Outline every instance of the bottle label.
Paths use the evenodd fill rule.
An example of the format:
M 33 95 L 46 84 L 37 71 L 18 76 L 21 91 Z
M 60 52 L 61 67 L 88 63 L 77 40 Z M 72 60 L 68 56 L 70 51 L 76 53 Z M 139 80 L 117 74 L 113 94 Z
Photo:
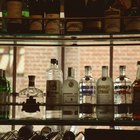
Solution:
M 66 118 L 77 118 L 78 116 L 78 106 L 64 106 L 63 109 L 63 117 Z M 75 104 L 75 105 L 78 104 L 78 99 L 77 101 L 78 97 L 78 95 L 77 97 L 78 93 L 63 93 L 63 104 L 68 104 L 66 105 Z
M 47 87 L 46 89 L 47 89 L 46 104 L 48 104 L 48 106 L 46 106 L 46 110 L 51 110 L 60 109 L 60 106 L 56 106 L 55 104 L 60 104 L 61 102 L 61 81 L 57 80 L 47 80 L 47 85 L 46 83 Z M 49 106 L 50 103 L 51 106 Z
M 9 18 L 21 18 L 22 16 L 22 3 L 19 1 L 8 1 L 7 5 L 8 17 Z M 20 19 L 12 19 L 14 20 L 10 20 L 10 22 L 19 23 L 21 23 L 22 20 Z
M 94 86 L 90 85 L 92 86 L 85 85 L 87 86 L 82 85 L 81 88 L 81 93 L 84 94 L 95 94 L 94 90 Z
M 105 11 L 104 27 L 104 31 L 107 32 L 120 32 L 120 10 L 112 8 L 110 8 L 110 9 Z
M 79 21 L 68 21 L 66 24 L 66 31 L 69 32 L 81 32 L 83 29 L 83 23 Z
M 59 14 L 47 14 L 46 17 L 47 20 L 46 21 L 45 29 L 46 33 L 51 34 L 59 34 L 60 32 L 60 21 L 56 19 L 58 19 L 60 17 Z
M 129 17 L 128 19 L 127 17 L 124 21 L 125 29 L 125 31 L 140 31 L 140 18 L 134 18 Z
M 33 31 L 42 31 L 43 30 L 42 19 L 43 18 L 42 15 L 32 15 L 30 16 L 32 20 L 30 20 L 30 30 Z

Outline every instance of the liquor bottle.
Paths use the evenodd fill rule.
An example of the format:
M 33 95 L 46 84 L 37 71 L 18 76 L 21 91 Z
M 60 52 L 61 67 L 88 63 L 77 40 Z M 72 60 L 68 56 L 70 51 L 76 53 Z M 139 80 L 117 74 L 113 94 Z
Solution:
M 84 21 L 84 32 L 89 33 L 97 33 L 102 32 L 103 26 L 102 28 L 103 24 L 102 26 L 102 20 L 101 18 L 103 17 L 105 6 L 105 2 L 102 0 L 86 0 L 85 3 L 85 17 L 89 18 L 88 19 Z
M 50 65 L 51 64 L 49 69 L 47 71 L 46 89 L 46 117 L 48 119 L 61 119 L 62 117 L 62 110 L 61 106 L 56 105 L 59 104 L 61 104 L 61 99 L 62 81 L 60 69 L 58 69 L 57 60 L 55 59 L 51 59 Z
M 22 15 L 22 33 L 28 33 L 29 31 L 29 0 L 23 0 L 22 4 L 23 2 Z
M 22 23 L 22 18 L 21 20 L 22 16 L 22 0 L 7 0 L 7 19 L 8 17 L 7 24 L 7 32 L 12 33 L 20 33 L 21 31 L 22 25 L 21 27 Z
M 120 19 L 121 15 L 121 11 L 120 10 L 115 4 L 116 1 L 112 0 L 110 2 L 109 0 L 106 6 L 106 10 L 104 12 L 104 24 L 103 22 L 104 26 L 103 24 L 104 28 L 104 32 L 109 33 L 111 33 L 120 32 L 121 28 L 121 17 Z
M 115 113 L 114 116 L 115 119 L 120 119 L 122 120 L 127 119 L 131 119 L 132 117 L 132 113 L 131 108 L 128 108 L 130 107 L 125 105 L 128 104 L 132 104 L 132 99 L 131 84 L 132 84 L 130 79 L 126 76 L 126 66 L 124 65 L 120 65 L 119 68 L 119 73 L 120 73 L 118 77 L 115 79 L 114 84 L 114 103 L 119 106 L 116 106 L 114 112 Z
M 127 10 L 125 14 L 126 18 L 125 20 L 124 18 L 124 27 L 125 29 L 124 30 L 128 32 L 131 32 L 140 31 L 140 16 L 139 18 L 140 14 L 140 8 L 137 3 L 137 0 L 132 0 L 131 5 L 131 7 Z
M 9 94 L 7 86 L 7 82 L 4 78 L 3 75 L 3 71 L 4 70 L 0 69 L 0 103 L 4 104 L 9 102 L 8 98 L 9 100 Z M 9 117 L 9 109 L 7 105 L 3 105 L 1 106 L 0 107 L 0 119 L 8 119 Z
M 136 78 L 132 84 L 132 88 L 133 98 L 133 119 L 136 120 L 138 119 L 139 121 L 140 117 L 140 109 L 139 111 L 140 103 L 140 61 L 137 61 L 137 69 Z
M 8 103 L 10 102 L 11 98 L 11 93 L 10 95 L 11 91 L 11 87 L 10 82 L 11 81 L 7 80 L 6 76 L 6 72 L 7 71 L 3 70 L 3 77 L 5 85 L 5 90 L 4 88 L 5 94 L 5 102 Z M 8 120 L 11 116 L 9 115 L 13 114 L 9 111 L 11 111 L 11 106 L 7 106 L 9 105 L 5 106 L 6 117 Z
M 60 34 L 60 19 L 59 21 L 60 15 L 60 0 L 46 0 L 46 4 L 44 5 L 46 5 L 45 10 L 46 15 L 45 28 L 45 32 L 48 34 Z
M 114 105 L 113 107 L 114 101 L 114 88 L 113 81 L 108 75 L 108 66 L 102 66 L 102 75 L 97 81 L 97 104 L 100 105 L 96 107 L 97 111 L 96 110 L 97 114 L 97 119 L 100 120 L 113 120 L 114 118 Z
M 17 97 L 17 101 L 23 105 L 18 107 L 18 111 L 17 118 L 22 119 L 22 118 L 31 119 L 43 119 L 45 116 L 45 108 L 44 106 L 40 106 L 41 103 L 44 103 L 44 97 L 45 99 L 43 91 L 35 87 L 35 75 L 28 75 L 28 87 L 23 89 L 19 91 L 19 93 Z
M 93 104 L 96 104 L 96 86 L 95 79 L 93 79 L 92 74 L 92 67 L 90 66 L 86 66 L 84 67 L 85 69 L 85 76 L 81 79 L 79 83 L 80 89 L 80 100 L 79 98 L 80 106 L 79 115 L 80 119 L 96 119 L 96 107 L 93 106 Z
M 83 21 L 80 19 L 78 19 L 84 17 L 84 10 L 85 0 L 65 0 L 64 3 L 64 9 L 66 21 L 65 24 L 65 32 L 68 33 L 81 33 L 83 30 Z
M 44 1 L 42 0 L 29 0 L 29 13 L 31 20 L 30 18 L 29 25 L 29 32 L 34 33 L 43 33 L 44 31 L 44 19 L 43 21 L 44 15 Z
M 62 102 L 64 106 L 62 108 L 62 118 L 65 119 L 78 119 L 79 115 L 78 117 L 79 113 L 78 115 L 79 110 L 78 112 L 79 108 L 78 110 L 79 107 L 78 106 L 74 106 L 70 105 L 73 104 L 78 105 L 79 91 L 79 86 L 78 82 L 74 79 L 74 69 L 72 67 L 68 67 L 68 75 L 66 80 L 64 81 L 62 89 Z M 67 105 L 67 104 L 72 106 L 65 106 L 65 104 Z

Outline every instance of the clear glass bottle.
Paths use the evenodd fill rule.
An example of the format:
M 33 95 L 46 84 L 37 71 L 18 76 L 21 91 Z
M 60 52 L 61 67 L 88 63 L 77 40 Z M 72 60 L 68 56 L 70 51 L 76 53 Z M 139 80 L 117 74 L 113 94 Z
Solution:
M 66 81 L 65 79 L 63 84 L 62 91 L 62 101 L 63 105 L 67 104 L 72 106 L 64 106 L 62 108 L 62 118 L 65 119 L 78 119 L 79 115 L 78 117 L 79 113 L 78 115 L 78 108 L 80 107 L 76 106 L 74 106 L 70 105 L 73 104 L 78 105 L 79 91 L 79 86 L 78 82 L 74 79 L 74 69 L 72 67 L 68 67 L 68 75 Z
M 79 86 L 80 90 L 80 95 L 79 99 L 80 105 L 79 115 L 80 119 L 96 119 L 96 107 L 93 106 L 93 104 L 96 104 L 96 83 L 94 78 L 93 80 L 92 73 L 92 67 L 90 66 L 85 66 L 85 76 L 81 79 L 79 83 L 80 87 Z
M 62 110 L 61 106 L 54 105 L 57 104 L 61 104 L 61 100 L 62 84 L 62 73 L 60 69 L 58 69 L 58 67 L 57 60 L 55 59 L 51 59 L 51 63 L 50 61 L 51 66 L 50 67 L 47 71 L 46 89 L 46 104 L 49 104 L 47 105 L 46 106 L 46 118 L 49 119 L 61 119 L 62 117 Z
M 140 7 L 139 7 L 137 2 L 139 1 L 136 0 L 132 0 L 131 5 L 131 7 L 127 10 L 125 14 L 126 18 L 124 20 L 124 30 L 130 32 L 140 31 Z
M 23 103 L 23 105 L 18 107 L 17 116 L 17 118 L 22 119 L 44 119 L 45 115 L 45 107 L 38 104 L 40 103 L 44 103 L 44 95 L 43 91 L 35 87 L 35 75 L 29 75 L 28 78 L 29 80 L 28 87 L 24 89 L 20 90 L 18 95 L 17 100 L 19 103 Z
M 102 66 L 102 75 L 97 81 L 97 105 L 100 105 L 96 107 L 97 111 L 97 119 L 100 120 L 113 120 L 114 118 L 114 105 L 113 107 L 114 101 L 114 88 L 113 81 L 108 75 L 108 66 Z
M 140 108 L 139 110 L 140 104 L 140 61 L 138 61 L 137 64 L 137 69 L 136 78 L 132 84 L 132 88 L 133 98 L 133 119 L 135 120 L 139 120 L 140 118 Z
M 123 119 L 121 120 L 127 119 L 131 119 L 132 117 L 132 112 L 129 107 L 130 106 L 126 106 L 126 104 L 132 104 L 132 99 L 131 84 L 132 84 L 130 79 L 126 76 L 126 66 L 124 65 L 120 65 L 119 68 L 119 76 L 115 79 L 114 84 L 114 103 L 117 105 L 120 105 L 117 107 L 116 105 L 115 110 L 115 113 L 114 111 L 115 115 L 115 119 Z

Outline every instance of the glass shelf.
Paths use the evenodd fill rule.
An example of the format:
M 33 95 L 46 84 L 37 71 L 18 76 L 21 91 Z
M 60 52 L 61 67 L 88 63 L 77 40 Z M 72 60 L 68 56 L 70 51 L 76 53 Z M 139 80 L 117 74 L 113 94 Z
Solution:
M 37 35 L 33 34 L 18 34 L 14 35 L 6 34 L 0 34 L 0 46 L 8 46 L 10 45 L 19 47 L 22 46 L 30 46 L 37 47 L 35 46 L 49 47 L 53 46 L 68 47 L 77 46 L 75 47 L 81 46 L 79 47 L 90 46 L 110 46 L 110 44 L 113 46 L 123 46 L 140 45 L 140 33 L 132 33 L 128 34 L 124 33 L 116 33 L 112 34 L 99 34 L 81 35 L 76 34 L 64 35 L 53 35 L 41 34 Z

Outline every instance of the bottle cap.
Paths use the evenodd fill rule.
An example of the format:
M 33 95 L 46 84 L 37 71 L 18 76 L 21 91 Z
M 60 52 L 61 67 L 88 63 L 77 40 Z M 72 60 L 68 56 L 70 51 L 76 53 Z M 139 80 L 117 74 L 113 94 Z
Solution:
M 57 60 L 55 59 L 51 59 L 51 64 L 56 64 L 57 62 Z
M 34 81 L 35 79 L 35 75 L 28 75 L 29 80 Z
M 140 61 L 137 61 L 137 65 L 140 65 Z
M 126 65 L 120 65 L 120 68 L 126 68 Z

